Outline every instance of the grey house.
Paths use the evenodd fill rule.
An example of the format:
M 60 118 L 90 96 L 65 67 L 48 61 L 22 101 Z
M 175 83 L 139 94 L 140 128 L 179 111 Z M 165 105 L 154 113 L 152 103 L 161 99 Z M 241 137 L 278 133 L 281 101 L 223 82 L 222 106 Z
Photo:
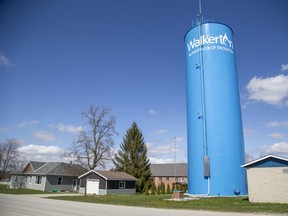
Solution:
M 14 174 L 11 176 L 10 187 L 13 188 L 25 188 L 38 190 L 45 191 L 79 191 L 79 183 L 78 176 L 82 174 L 86 171 L 83 167 L 77 164 L 58 162 L 39 162 L 31 161 L 25 168 L 21 173 Z
M 86 194 L 106 195 L 109 194 L 135 194 L 136 192 L 136 178 L 124 172 L 108 171 L 102 171 L 91 170 L 78 177 L 80 180 L 80 186 L 79 193 Z

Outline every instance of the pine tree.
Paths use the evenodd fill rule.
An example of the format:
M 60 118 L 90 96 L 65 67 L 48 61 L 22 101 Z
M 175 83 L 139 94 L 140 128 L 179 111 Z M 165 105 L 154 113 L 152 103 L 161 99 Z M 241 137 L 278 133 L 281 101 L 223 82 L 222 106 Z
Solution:
M 165 194 L 165 186 L 164 182 L 162 182 L 161 187 L 161 194 Z
M 170 186 L 171 185 L 167 184 L 167 194 L 170 194 L 171 192 Z
M 156 191 L 155 187 L 155 183 L 153 182 L 151 186 L 151 195 L 155 195 Z
M 157 195 L 160 195 L 161 193 L 160 183 L 159 185 L 158 183 L 157 190 Z
M 113 161 L 117 171 L 123 171 L 137 178 L 136 187 L 136 191 L 141 193 L 144 192 L 146 182 L 150 181 L 151 174 L 150 167 L 150 162 L 147 156 L 147 147 L 144 140 L 141 130 L 137 126 L 136 122 L 133 122 L 130 128 L 127 130 L 120 147 L 120 150 L 116 153 Z
M 148 196 L 149 194 L 149 184 L 147 182 L 145 185 L 145 190 L 144 194 Z

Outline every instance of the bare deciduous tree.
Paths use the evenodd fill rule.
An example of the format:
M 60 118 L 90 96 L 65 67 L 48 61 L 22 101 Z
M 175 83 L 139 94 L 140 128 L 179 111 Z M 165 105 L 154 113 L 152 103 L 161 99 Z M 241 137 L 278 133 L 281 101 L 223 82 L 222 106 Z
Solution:
M 19 167 L 20 167 L 22 158 L 18 151 L 18 148 L 20 144 L 19 140 L 18 140 L 14 138 L 9 138 L 11 139 L 7 139 L 4 141 L 0 142 L 0 179 L 1 179 L 3 174 L 7 171 L 18 171 Z
M 76 161 L 83 166 L 90 169 L 94 169 L 96 167 L 101 167 L 105 168 L 107 161 L 112 160 L 114 143 L 113 137 L 118 134 L 115 129 L 115 125 L 116 121 L 114 117 L 110 115 L 110 109 L 105 107 L 96 107 L 91 105 L 87 112 L 82 112 L 81 116 L 86 119 L 85 127 L 80 131 L 78 136 L 76 140 L 72 143 L 69 153 L 65 155 L 66 157 L 75 158 Z

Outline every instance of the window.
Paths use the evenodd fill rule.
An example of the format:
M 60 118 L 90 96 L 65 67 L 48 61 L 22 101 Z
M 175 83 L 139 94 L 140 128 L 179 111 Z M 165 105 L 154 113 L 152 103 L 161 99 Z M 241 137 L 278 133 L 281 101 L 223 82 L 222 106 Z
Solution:
M 58 177 L 57 185 L 62 185 L 63 177 Z
M 175 177 L 175 182 L 178 182 L 178 176 Z
M 35 184 L 41 184 L 42 176 L 36 176 L 35 180 Z
M 166 177 L 166 182 L 169 182 L 169 177 Z
M 162 182 L 162 177 L 159 177 L 159 181 Z
M 125 189 L 125 182 L 124 181 L 120 181 L 119 184 L 119 189 Z

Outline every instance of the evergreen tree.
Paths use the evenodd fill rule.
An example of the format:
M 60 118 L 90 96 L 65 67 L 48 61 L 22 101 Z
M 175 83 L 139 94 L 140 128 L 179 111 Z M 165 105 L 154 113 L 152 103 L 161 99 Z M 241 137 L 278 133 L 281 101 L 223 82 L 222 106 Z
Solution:
M 161 187 L 161 194 L 165 194 L 165 186 L 164 182 L 162 182 Z
M 157 195 L 160 195 L 161 193 L 160 183 L 159 185 L 158 183 L 157 190 Z
M 167 184 L 167 194 L 170 194 L 171 192 L 170 186 L 171 185 Z
M 147 182 L 145 185 L 145 190 L 144 194 L 147 195 L 149 195 L 149 184 Z
M 144 192 L 146 182 L 150 181 L 151 174 L 150 167 L 150 162 L 147 156 L 147 147 L 144 140 L 141 130 L 137 126 L 136 122 L 133 122 L 130 128 L 126 132 L 125 136 L 123 137 L 123 141 L 118 151 L 115 155 L 115 157 L 113 161 L 117 171 L 123 171 L 137 178 L 136 187 L 136 191 L 141 193 Z
M 186 184 L 182 186 L 182 192 L 183 190 L 186 194 L 187 190 L 187 185 Z
M 156 192 L 155 189 L 156 191 L 155 187 L 155 183 L 153 182 L 151 186 L 151 195 L 155 195 Z

